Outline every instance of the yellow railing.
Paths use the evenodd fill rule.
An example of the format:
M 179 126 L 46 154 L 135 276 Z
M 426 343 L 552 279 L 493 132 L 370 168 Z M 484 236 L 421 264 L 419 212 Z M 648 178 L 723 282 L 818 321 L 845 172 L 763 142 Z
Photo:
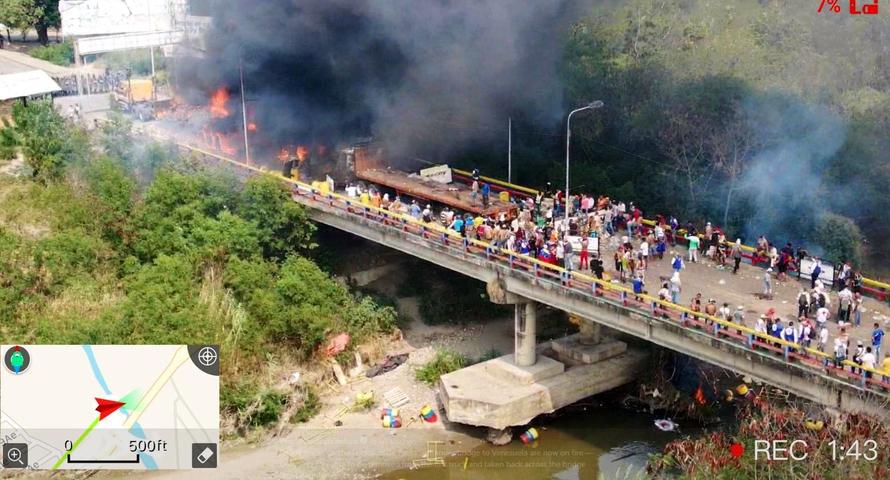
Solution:
M 695 318 L 706 319 L 726 329 L 734 329 L 770 344 L 776 344 L 798 351 L 803 351 L 829 362 L 834 362 L 834 357 L 826 353 L 756 331 L 745 326 L 734 323 L 700 312 L 696 312 L 683 306 L 646 294 L 635 294 L 632 289 L 621 285 L 617 285 L 579 272 L 570 272 L 560 266 L 541 261 L 533 257 L 516 253 L 480 240 L 465 238 L 460 233 L 434 222 L 426 223 L 411 216 L 369 205 L 358 203 L 361 207 L 375 212 L 379 215 L 396 219 L 461 240 L 467 239 L 468 244 L 490 251 L 519 258 L 523 261 L 554 272 L 561 277 L 570 273 L 570 278 L 585 281 L 591 284 L 596 284 L 600 289 L 633 296 L 644 300 L 649 304 L 656 304 L 666 309 L 682 313 Z M 285 177 L 278 173 L 246 164 L 191 145 L 173 142 L 179 146 L 261 174 L 271 175 L 278 179 L 312 192 L 318 192 L 313 186 L 300 181 Z M 862 369 L 878 375 L 890 376 L 890 372 L 860 366 L 850 360 L 844 360 L 843 365 Z M 349 198 L 334 192 L 326 192 L 325 195 L 345 203 L 356 203 L 355 199 Z

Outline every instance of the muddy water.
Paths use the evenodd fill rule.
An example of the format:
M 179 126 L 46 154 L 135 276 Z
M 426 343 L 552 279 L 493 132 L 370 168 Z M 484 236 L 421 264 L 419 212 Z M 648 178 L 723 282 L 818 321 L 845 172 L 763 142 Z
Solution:
M 676 433 L 662 432 L 655 428 L 652 416 L 632 413 L 610 407 L 592 407 L 554 419 L 532 424 L 539 429 L 540 439 L 532 445 L 526 445 L 519 441 L 517 433 L 510 445 L 497 447 L 486 444 L 459 455 L 445 458 L 445 466 L 435 466 L 389 472 L 380 477 L 386 480 L 474 480 L 478 479 L 495 480 L 582 479 L 629 480 L 644 477 L 645 467 L 649 454 L 661 451 L 666 443 L 678 437 Z

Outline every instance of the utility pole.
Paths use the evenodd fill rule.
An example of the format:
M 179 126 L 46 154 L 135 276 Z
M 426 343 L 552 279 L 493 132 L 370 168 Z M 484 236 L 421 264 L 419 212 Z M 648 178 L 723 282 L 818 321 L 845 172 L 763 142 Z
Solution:
M 152 111 L 154 111 L 154 104 L 156 97 L 156 81 L 155 62 L 154 47 L 153 44 L 150 48 L 151 72 L 151 93 Z M 147 3 L 149 26 L 150 31 L 154 34 L 153 19 L 151 9 L 151 4 L 153 0 L 148 0 Z
M 239 67 L 240 89 L 242 112 L 244 143 L 246 164 L 250 165 L 250 157 L 248 137 L 248 128 L 246 110 L 246 104 L 244 87 L 242 61 L 239 53 Z
M 569 223 L 570 197 L 569 189 L 570 185 L 569 167 L 570 155 L 570 139 L 571 135 L 570 126 L 571 117 L 576 113 L 586 110 L 600 108 L 604 105 L 602 101 L 597 100 L 583 107 L 574 110 L 569 113 L 567 117 L 566 130 L 566 175 L 565 198 L 565 231 L 568 232 Z
M 510 116 L 508 119 L 508 183 L 512 183 L 512 119 Z

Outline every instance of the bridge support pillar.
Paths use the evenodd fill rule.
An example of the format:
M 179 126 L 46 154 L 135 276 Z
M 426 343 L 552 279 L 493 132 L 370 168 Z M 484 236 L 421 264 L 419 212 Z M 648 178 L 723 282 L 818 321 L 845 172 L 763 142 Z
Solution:
M 589 321 L 582 321 L 579 325 L 579 329 L 578 342 L 582 345 L 587 345 L 587 346 L 599 344 L 601 341 L 602 328 L 600 324 Z
M 524 303 L 517 303 L 514 305 L 515 331 L 515 341 L 514 358 L 516 366 L 530 366 L 536 364 L 536 341 L 537 303 L 532 301 L 528 301 Z

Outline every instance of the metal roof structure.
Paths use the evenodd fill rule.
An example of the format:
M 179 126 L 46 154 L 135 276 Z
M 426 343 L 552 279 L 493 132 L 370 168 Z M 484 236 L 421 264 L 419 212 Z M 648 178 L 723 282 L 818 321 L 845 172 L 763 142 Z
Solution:
M 0 75 L 0 100 L 6 100 L 50 93 L 60 91 L 61 87 L 44 71 L 40 70 L 32 70 L 30 71 Z
M 76 72 L 74 69 L 56 65 L 50 62 L 35 58 L 23 53 L 18 52 L 5 49 L 0 49 L 0 74 L 5 74 L 18 73 L 32 71 L 36 69 L 44 71 L 52 77 L 60 77 L 72 75 Z

